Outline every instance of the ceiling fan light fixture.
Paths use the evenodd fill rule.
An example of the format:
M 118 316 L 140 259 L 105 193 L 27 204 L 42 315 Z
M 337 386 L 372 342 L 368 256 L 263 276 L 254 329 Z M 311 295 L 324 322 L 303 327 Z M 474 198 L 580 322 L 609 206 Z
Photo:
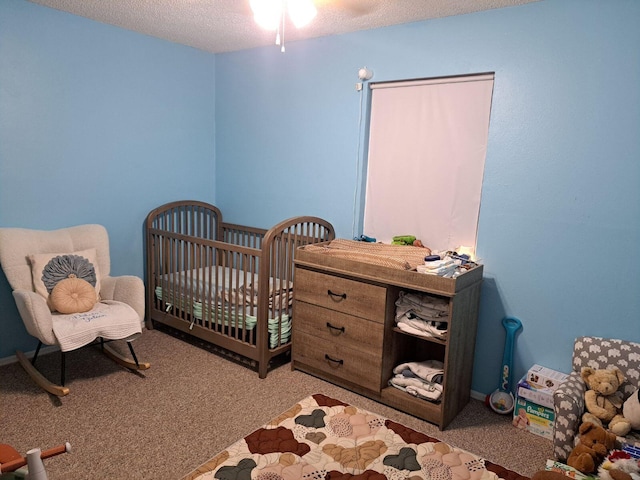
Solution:
M 276 45 L 281 45 L 281 52 L 285 52 L 284 40 L 285 32 L 285 19 L 287 12 L 295 27 L 298 28 L 305 26 L 316 16 L 317 10 L 314 4 L 313 0 L 250 0 L 250 6 L 253 12 L 256 23 L 263 28 L 276 31 Z
M 250 5 L 253 12 L 256 23 L 261 27 L 268 30 L 274 30 L 278 29 L 282 18 L 284 5 L 284 0 L 250 0 Z
M 300 28 L 308 24 L 316 16 L 317 10 L 312 0 L 287 0 L 287 6 L 289 15 L 296 28 Z

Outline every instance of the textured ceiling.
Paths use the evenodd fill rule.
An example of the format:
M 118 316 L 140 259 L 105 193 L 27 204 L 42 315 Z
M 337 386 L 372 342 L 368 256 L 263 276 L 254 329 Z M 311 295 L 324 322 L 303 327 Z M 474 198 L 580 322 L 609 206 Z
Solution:
M 32 2 L 102 22 L 211 52 L 218 53 L 274 44 L 275 34 L 261 29 L 254 23 L 248 0 L 31 0 Z M 314 0 L 319 12 L 311 24 L 299 30 L 289 24 L 285 24 L 286 42 L 418 21 L 433 18 L 443 17 L 523 4 L 539 0 Z

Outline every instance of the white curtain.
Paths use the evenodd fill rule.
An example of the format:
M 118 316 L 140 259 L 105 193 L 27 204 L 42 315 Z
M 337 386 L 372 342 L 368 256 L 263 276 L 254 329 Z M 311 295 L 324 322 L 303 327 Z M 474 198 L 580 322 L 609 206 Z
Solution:
M 444 250 L 464 246 L 475 248 L 493 85 L 493 73 L 437 79 L 380 83 L 372 83 L 369 150 L 368 159 L 363 232 L 379 241 L 390 242 L 394 235 L 414 235 L 433 250 Z

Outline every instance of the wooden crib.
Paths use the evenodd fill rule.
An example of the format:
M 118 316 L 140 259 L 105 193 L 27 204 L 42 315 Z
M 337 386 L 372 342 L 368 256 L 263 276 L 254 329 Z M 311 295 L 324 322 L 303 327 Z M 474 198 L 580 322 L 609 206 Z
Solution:
M 147 302 L 146 325 L 151 330 L 155 321 L 164 324 L 248 359 L 256 364 L 260 378 L 265 378 L 271 358 L 291 350 L 291 311 L 294 276 L 294 254 L 298 246 L 332 240 L 335 236 L 333 226 L 323 219 L 307 216 L 294 217 L 283 221 L 267 230 L 223 222 L 220 210 L 214 206 L 200 201 L 179 201 L 162 205 L 149 213 L 146 220 L 146 242 L 147 264 L 146 282 Z

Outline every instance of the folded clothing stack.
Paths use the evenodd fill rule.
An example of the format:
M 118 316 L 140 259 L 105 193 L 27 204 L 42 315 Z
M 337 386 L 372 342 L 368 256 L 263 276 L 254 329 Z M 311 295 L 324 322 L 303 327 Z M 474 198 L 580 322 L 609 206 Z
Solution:
M 448 277 L 452 276 L 461 262 L 448 257 L 443 258 L 445 259 L 430 261 L 425 261 L 425 265 L 418 265 L 416 268 L 419 273 Z
M 393 369 L 394 376 L 389 381 L 389 385 L 404 391 L 416 397 L 435 402 L 440 400 L 442 393 L 442 382 L 444 371 L 444 364 L 437 360 L 429 360 L 421 362 L 412 362 L 402 363 Z
M 396 307 L 396 324 L 402 331 L 423 337 L 445 339 L 447 334 L 449 311 L 449 303 L 447 299 L 431 296 L 426 294 L 408 293 L 401 291 L 398 299 L 395 303 Z

